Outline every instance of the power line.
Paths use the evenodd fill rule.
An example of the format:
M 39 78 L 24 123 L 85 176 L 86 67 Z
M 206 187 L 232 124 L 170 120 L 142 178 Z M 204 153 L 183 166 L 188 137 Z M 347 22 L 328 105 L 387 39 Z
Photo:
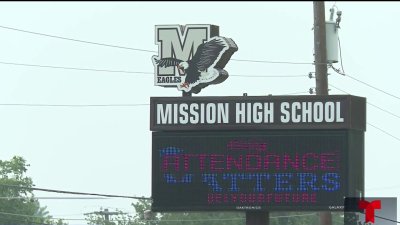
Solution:
M 88 44 L 97 45 L 101 46 L 117 48 L 130 50 L 137 51 L 154 53 L 158 53 L 157 51 L 139 48 L 134 48 L 117 45 L 114 45 L 96 42 L 88 41 L 77 39 L 70 38 L 54 35 L 31 31 L 0 25 L 0 28 L 15 31 L 26 33 L 43 36 L 47 37 L 60 39 L 77 42 Z M 241 59 L 236 59 L 232 58 L 231 60 L 234 61 L 245 62 L 260 63 L 281 64 L 295 64 L 302 65 L 300 64 L 309 65 L 313 65 L 316 63 L 312 62 L 302 62 L 280 61 L 259 60 Z M 317 63 L 320 64 L 328 64 L 326 63 Z
M 266 77 L 271 78 L 276 77 L 274 78 L 289 77 L 305 77 L 308 75 L 238 75 L 232 74 L 232 75 L 230 74 L 229 76 L 246 77 L 255 77 L 264 78 Z
M 386 218 L 380 216 L 374 215 L 377 219 L 378 218 L 389 221 L 397 223 L 400 223 L 399 221 L 394 220 Z M 337 222 L 343 222 L 343 220 L 339 220 L 341 219 L 337 220 L 335 221 Z M 361 212 L 359 213 L 366 214 L 362 212 Z
M 244 62 L 261 63 L 278 64 L 295 64 L 299 65 L 303 64 L 308 65 L 314 65 L 314 63 L 308 62 L 298 62 L 282 61 L 276 61 L 262 60 L 258 60 L 242 59 L 236 59 L 232 58 L 231 60 L 233 61 Z M 325 62 L 324 64 L 326 64 Z
M 331 65 L 328 66 L 331 68 L 337 73 L 341 75 L 352 79 L 367 86 L 376 90 L 390 96 L 400 100 L 400 97 L 399 97 L 381 89 L 367 83 L 345 73 L 340 71 L 340 70 L 336 68 Z
M 331 84 L 327 84 L 330 86 L 334 88 L 347 94 L 351 94 L 349 92 L 345 91 L 344 90 L 337 87 Z
M 366 103 L 378 109 L 380 109 L 380 110 L 389 114 L 400 119 L 400 116 L 393 113 L 380 107 L 373 104 L 369 102 Z
M 379 216 L 375 215 L 373 215 L 377 218 L 378 218 L 389 221 L 397 223 L 400 223 L 399 221 L 394 220 Z M 365 214 L 364 212 L 360 212 L 360 213 Z
M 375 128 L 388 135 L 398 140 L 399 142 L 400 140 L 400 138 L 395 136 L 384 130 L 370 123 L 367 124 Z
M 26 187 L 14 185 L 0 184 L 0 186 L 2 186 L 14 188 L 24 189 L 40 191 L 49 192 L 59 193 L 66 194 L 85 195 L 98 196 L 114 198 L 126 198 L 130 199 L 147 200 L 151 200 L 151 198 L 145 197 L 126 196 L 122 195 L 103 194 L 91 193 L 79 192 L 67 191 L 51 189 L 40 188 L 32 187 Z
M 169 220 L 168 219 L 162 220 L 141 220 L 139 221 L 148 222 L 176 222 L 180 221 L 185 222 L 190 222 L 211 221 L 224 221 L 237 220 L 241 220 L 245 219 L 244 217 L 241 217 L 237 218 L 217 218 L 197 219 L 186 219 L 188 220 L 183 219 Z M 44 217 L 31 215 L 21 214 L 3 212 L 0 212 L 0 214 L 6 215 L 23 217 L 32 218 L 42 218 Z M 278 216 L 274 216 L 270 218 L 286 218 L 297 217 L 312 216 L 317 214 L 315 213 L 310 213 L 308 214 L 290 215 Z M 51 219 L 55 220 L 76 221 L 87 221 L 87 219 L 77 218 L 59 218 L 51 217 L 53 218 L 48 218 Z M 110 221 L 124 221 L 122 220 L 116 220 L 110 219 Z
M 21 63 L 9 62 L 0 61 L 0 64 L 18 66 L 34 67 L 45 68 L 57 69 L 72 70 L 86 71 L 101 72 L 119 73 L 138 74 L 147 74 L 152 75 L 155 73 L 153 72 L 131 71 L 117 70 L 100 69 L 88 68 L 68 67 L 64 66 L 52 66 L 48 65 L 32 64 Z M 307 75 L 248 75 L 233 74 L 228 76 L 245 77 L 251 77 L 266 78 L 264 77 L 273 78 L 283 78 L 300 77 L 304 77 Z M 147 76 L 150 77 L 152 76 Z
M 341 44 L 340 39 L 338 34 L 338 40 L 339 52 L 340 56 L 341 68 L 343 72 L 344 73 L 345 73 L 343 65 L 342 56 Z
M 151 104 L 149 104 L 143 103 L 145 104 L 38 104 L 20 103 L 0 103 L 0 106 L 19 106 L 38 107 L 130 107 L 143 106 L 147 106 Z
M 53 35 L 46 34 L 42 33 L 24 30 L 10 27 L 2 26 L 0 24 L 0 28 L 16 31 L 21 32 L 28 33 L 36 35 L 44 36 L 48 37 L 61 39 L 71 41 L 84 43 L 88 44 L 104 46 L 109 47 L 124 49 L 132 50 L 136 51 L 149 52 L 152 52 L 153 53 L 157 51 L 153 51 L 144 49 L 127 47 L 117 45 L 113 45 L 95 42 L 81 40 L 77 39 L 69 38 Z
M 20 63 L 8 62 L 0 61 L 0 64 L 10 65 L 19 66 L 37 67 L 46 68 L 58 69 L 73 70 L 87 71 L 102 72 L 121 73 L 140 74 L 155 74 L 150 72 L 131 71 L 111 70 L 102 69 L 82 68 L 73 67 L 57 66 L 42 65 L 36 64 L 30 64 Z
M 142 221 L 148 221 L 153 222 L 151 221 L 164 222 L 172 222 L 183 221 L 187 222 L 206 221 L 222 221 L 237 220 L 241 220 L 245 218 L 211 218 L 209 219 L 183 220 L 182 219 L 178 220 L 139 220 Z M 12 213 L 0 212 L 0 214 L 13 216 L 17 216 L 31 218 L 43 218 L 40 216 L 29 215 L 23 214 L 18 214 Z M 50 218 L 52 219 L 59 220 L 59 219 L 67 221 L 86 221 L 86 219 L 68 218 Z M 123 221 L 121 220 L 114 220 L 110 219 L 110 221 Z
M 400 116 L 393 113 L 388 110 L 382 108 L 376 105 L 371 103 L 372 102 L 368 102 L 366 103 L 378 109 L 391 115 L 400 119 Z M 331 86 L 338 90 L 343 92 L 347 94 L 351 94 L 347 92 L 342 89 L 339 88 L 333 85 L 329 84 L 329 86 Z
M 400 100 L 400 97 L 399 97 L 381 89 L 367 83 L 356 78 L 345 73 L 343 65 L 342 57 L 342 53 L 341 44 L 339 36 L 338 37 L 338 43 L 340 56 L 341 70 L 335 68 L 330 64 L 329 66 L 336 72 L 341 75 L 346 76 L 354 80 L 372 88 L 376 90 L 381 92 L 398 99 Z
M 52 219 L 57 220 L 61 219 L 62 220 L 81 221 L 85 221 L 85 219 L 74 219 L 58 218 L 52 218 L 54 217 L 48 218 L 43 218 L 42 216 L 28 215 L 24 214 L 20 214 L 4 212 L 0 212 L 0 214 L 12 216 L 17 216 L 31 218 L 48 219 Z M 42 224 L 41 222 L 40 224 Z
M 186 220 L 182 219 L 176 220 L 140 220 L 138 221 L 145 222 L 176 222 L 180 221 L 185 222 L 193 222 L 214 221 L 224 221 L 241 220 L 245 219 L 244 217 L 240 217 L 238 218 L 220 218 L 198 219 L 192 219 Z M 49 219 L 55 220 L 74 221 L 87 221 L 87 219 L 75 218 L 44 218 L 40 216 L 29 215 L 23 214 L 10 213 L 4 212 L 0 212 L 0 214 L 13 216 L 17 216 L 30 218 Z M 275 218 L 288 218 L 297 217 L 312 216 L 317 214 L 315 213 L 308 213 L 310 214 L 289 215 L 279 216 L 275 216 L 269 218 Z M 386 218 L 378 216 L 375 217 L 379 218 L 393 222 L 400 223 L 400 222 Z M 35 222 L 30 222 L 32 223 L 39 224 L 50 225 L 50 224 Z M 121 221 L 125 221 L 123 220 L 112 220 L 112 219 L 109 221 L 114 221 L 116 222 Z
M 0 103 L 0 107 L 3 106 L 10 106 L 37 107 L 78 107 L 76 108 L 83 107 L 129 107 L 143 106 L 147 106 L 151 105 L 147 103 L 129 104 L 48 104 L 28 103 Z M 303 94 L 307 94 L 310 92 L 302 91 L 298 91 L 300 92 L 295 92 L 283 94 L 281 95 L 288 95 Z
M 48 104 L 28 103 L 0 103 L 0 107 L 3 106 L 17 106 L 36 107 L 78 107 L 76 108 L 83 107 L 129 107 L 143 106 L 147 106 L 151 105 L 147 103 L 129 104 Z M 309 92 L 304 91 L 298 91 L 300 92 L 295 92 L 284 94 L 281 95 L 287 95 L 304 94 L 308 94 Z
M 344 68 L 342 60 L 342 55 L 341 44 L 339 36 L 338 37 L 339 51 L 340 55 L 341 69 L 343 72 L 343 74 L 341 73 L 338 74 L 346 75 L 345 74 Z M 368 104 L 387 113 L 398 118 L 400 118 L 400 116 L 397 115 L 391 112 L 380 107 L 369 102 L 366 103 Z M 337 89 L 346 93 L 348 93 L 336 87 L 332 86 Z M 346 76 L 348 76 L 351 78 L 354 78 L 348 75 Z M 395 97 L 397 98 L 397 96 L 392 96 Z M 360 82 L 362 82 L 361 80 Z M 391 95 L 390 93 L 389 95 Z
M 347 74 L 345 74 L 345 76 L 350 78 L 361 83 L 374 89 L 388 95 L 398 99 L 400 100 L 400 97 L 397 96 L 387 92 L 379 88 L 373 86 L 365 82 L 358 79 Z
M 63 199 L 80 200 L 85 200 L 102 199 L 107 199 L 109 198 L 101 197 L 32 197 L 35 199 L 58 199 L 56 200 Z M 20 196 L 22 197 L 0 197 L 0 201 L 2 199 L 29 199 L 31 198 L 24 197 Z
M 366 123 L 369 125 L 392 137 L 400 141 L 400 138 L 397 137 L 382 129 L 370 123 Z M 396 117 L 400 118 L 400 116 L 397 115 L 390 112 L 370 103 L 367 103 L 382 110 L 383 111 L 388 113 Z M 330 86 L 331 86 L 345 93 L 349 94 L 349 93 L 330 84 Z
M 397 223 L 400 223 L 399 221 L 394 220 L 390 219 L 375 215 L 375 217 L 385 220 Z

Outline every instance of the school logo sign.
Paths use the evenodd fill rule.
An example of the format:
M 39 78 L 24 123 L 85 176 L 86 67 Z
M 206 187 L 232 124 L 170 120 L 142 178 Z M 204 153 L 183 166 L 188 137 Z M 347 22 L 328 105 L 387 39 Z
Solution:
M 156 25 L 155 42 L 159 48 L 159 55 L 151 57 L 155 71 L 155 86 L 176 87 L 181 91 L 198 93 L 208 85 L 221 83 L 228 78 L 228 73 L 224 68 L 233 54 L 238 48 L 235 42 L 229 38 L 219 36 L 219 27 L 214 25 L 188 25 L 184 26 L 178 25 Z

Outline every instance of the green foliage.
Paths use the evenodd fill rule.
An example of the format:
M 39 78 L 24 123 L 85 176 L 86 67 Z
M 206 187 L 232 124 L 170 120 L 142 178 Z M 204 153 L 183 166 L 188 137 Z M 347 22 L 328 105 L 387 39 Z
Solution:
M 243 225 L 245 222 L 245 217 L 244 213 L 238 212 L 179 212 L 157 213 L 150 213 L 151 207 L 151 201 L 147 200 L 140 200 L 136 203 L 133 203 L 136 213 L 134 217 L 134 223 L 131 225 L 218 225 L 222 224 L 237 225 Z
M 273 225 L 319 225 L 319 219 L 316 212 L 310 212 L 304 211 L 306 212 L 274 212 L 270 214 L 271 219 L 270 220 L 270 224 Z
M 246 225 L 245 212 L 186 212 L 152 213 L 147 213 L 151 208 L 151 202 L 148 200 L 141 200 L 131 205 L 135 208 L 136 214 L 132 216 L 124 215 L 112 218 L 113 224 L 106 224 L 103 216 L 97 215 L 88 220 L 90 225 L 221 225 L 225 224 L 234 225 Z M 270 212 L 270 225 L 320 225 L 318 213 L 316 212 Z M 344 213 L 332 213 L 332 217 L 333 225 L 343 225 L 343 218 L 340 216 Z M 125 219 L 122 221 L 116 221 L 121 219 L 121 218 Z
M 129 215 L 127 215 L 120 210 L 117 210 L 115 213 L 119 214 L 114 216 L 109 216 L 112 217 L 108 220 L 110 221 L 106 221 L 103 215 L 95 214 L 94 213 L 86 214 L 86 219 L 89 225 L 132 225 L 136 224 L 134 222 L 133 216 Z
M 27 167 L 29 166 L 22 157 L 14 156 L 11 160 L 7 161 L 0 160 L 0 225 L 6 225 L 44 224 L 53 224 L 64 225 L 63 221 L 55 221 L 51 219 L 45 207 L 41 207 L 37 199 L 35 199 L 31 189 L 30 189 L 33 185 L 32 179 L 26 176 Z
M 176 212 L 174 213 L 166 213 L 162 214 L 159 225 L 218 225 L 222 224 L 237 225 L 245 225 L 245 214 L 242 212 Z
M 149 212 L 151 212 L 151 201 L 147 200 L 140 200 L 136 203 L 132 203 L 133 208 L 134 207 L 136 214 L 133 218 L 134 218 L 134 225 L 153 225 L 157 224 L 158 219 L 155 213 L 147 213 L 146 215 L 146 211 Z

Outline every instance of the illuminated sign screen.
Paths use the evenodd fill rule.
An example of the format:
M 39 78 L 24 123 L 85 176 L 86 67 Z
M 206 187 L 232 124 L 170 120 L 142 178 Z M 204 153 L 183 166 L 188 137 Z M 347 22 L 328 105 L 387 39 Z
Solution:
M 355 163 L 363 161 L 363 149 L 362 145 L 364 136 L 363 131 L 333 130 L 294 130 L 290 131 L 260 131 L 178 132 L 153 132 L 152 158 L 153 162 L 152 175 L 152 194 L 153 202 L 152 206 L 154 211 L 231 210 L 343 210 L 344 204 L 344 197 L 355 194 L 356 188 L 363 192 L 363 163 Z M 350 165 L 348 160 L 356 162 Z

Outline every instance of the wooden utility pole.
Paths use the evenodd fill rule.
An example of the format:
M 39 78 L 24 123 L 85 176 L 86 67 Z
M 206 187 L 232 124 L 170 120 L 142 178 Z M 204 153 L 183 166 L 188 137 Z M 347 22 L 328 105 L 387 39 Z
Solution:
M 325 7 L 323 1 L 313 1 L 314 23 L 314 44 L 315 64 L 316 86 L 316 95 L 328 95 L 328 82 L 327 67 L 326 44 L 326 38 L 325 15 Z M 332 217 L 331 212 L 328 211 L 324 212 L 320 212 L 320 225 L 332 225 Z
M 314 21 L 314 51 L 315 57 L 316 91 L 316 95 L 328 95 L 328 88 L 327 67 L 326 44 L 326 39 L 325 16 L 325 7 L 323 1 L 313 1 Z
M 107 209 L 104 209 L 104 211 L 100 210 L 101 211 L 97 211 L 90 213 L 86 213 L 83 215 L 95 214 L 100 215 L 104 215 L 105 219 L 105 224 L 110 225 L 108 224 L 114 224 L 112 223 L 111 223 L 110 218 L 111 215 L 118 215 L 123 214 L 125 213 L 115 212 L 111 212 Z

